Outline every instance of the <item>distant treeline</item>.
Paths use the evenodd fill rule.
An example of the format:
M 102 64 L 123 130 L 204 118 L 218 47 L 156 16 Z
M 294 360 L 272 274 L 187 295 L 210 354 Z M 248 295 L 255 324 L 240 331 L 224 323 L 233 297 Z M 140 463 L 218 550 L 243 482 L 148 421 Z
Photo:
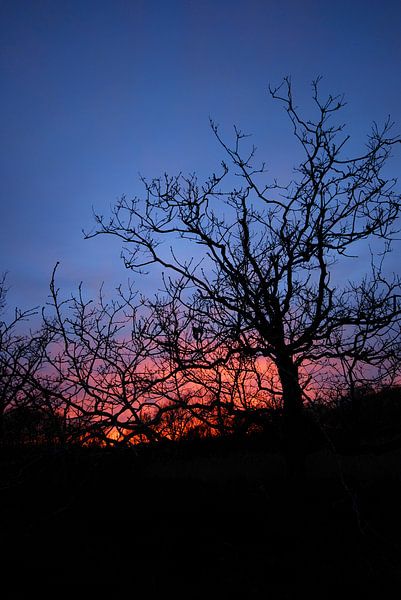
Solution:
M 311 452 L 326 446 L 341 452 L 364 451 L 379 451 L 401 445 L 401 387 L 396 386 L 378 391 L 361 390 L 356 408 L 349 397 L 343 397 L 336 404 L 316 403 L 305 411 L 306 425 L 303 436 L 304 451 Z M 2 423 L 2 447 L 20 447 L 39 446 L 43 447 L 78 446 L 110 447 L 149 443 L 149 434 L 130 438 L 88 419 L 69 417 L 59 411 L 53 411 L 44 404 L 36 404 L 14 407 L 4 413 Z M 216 438 L 241 440 L 246 438 L 257 440 L 268 450 L 279 451 L 283 448 L 282 416 L 279 408 L 266 412 L 257 425 L 244 414 L 242 420 L 237 419 L 237 427 L 233 427 L 231 422 L 218 433 L 211 427 L 194 419 L 189 411 L 177 408 L 167 412 L 153 429 L 154 442 L 178 442 Z

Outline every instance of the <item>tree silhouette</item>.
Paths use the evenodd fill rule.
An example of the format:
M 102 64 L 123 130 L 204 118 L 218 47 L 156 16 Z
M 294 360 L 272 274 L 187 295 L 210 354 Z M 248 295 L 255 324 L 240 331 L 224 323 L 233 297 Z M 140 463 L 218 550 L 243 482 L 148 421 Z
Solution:
M 381 128 L 374 123 L 365 147 L 359 154 L 349 155 L 344 125 L 336 123 L 336 117 L 344 105 L 343 97 L 321 98 L 318 80 L 313 83 L 314 118 L 303 118 L 295 104 L 290 80 L 286 78 L 279 87 L 270 89 L 271 96 L 284 106 L 303 155 L 290 184 L 264 183 L 265 168 L 255 164 L 255 147 L 246 148 L 247 136 L 236 128 L 232 146 L 223 139 L 216 124 L 211 121 L 211 127 L 227 158 L 222 162 L 221 171 L 201 184 L 195 176 L 167 176 L 144 181 L 145 198 L 119 199 L 109 219 L 96 214 L 97 227 L 87 237 L 105 234 L 116 236 L 126 245 L 123 256 L 127 268 L 142 274 L 152 264 L 160 264 L 164 273 L 164 297 L 148 303 L 155 309 L 162 304 L 193 324 L 192 335 L 198 354 L 188 352 L 182 336 L 177 335 L 176 318 L 165 319 L 165 336 L 174 339 L 176 357 L 181 369 L 208 368 L 212 348 L 224 348 L 223 362 L 235 357 L 261 357 L 270 363 L 277 380 L 274 392 L 281 394 L 286 429 L 288 464 L 292 470 L 298 469 L 304 405 L 308 398 L 308 386 L 320 384 L 342 360 L 375 368 L 390 358 L 398 358 L 398 338 L 401 310 L 399 277 L 385 277 L 383 263 L 398 229 L 400 195 L 395 189 L 395 179 L 387 178 L 385 168 L 393 147 L 401 138 L 391 135 L 391 123 L 388 119 Z M 370 243 L 371 271 L 348 283 L 336 280 L 333 273 L 366 249 Z M 184 240 L 186 257 L 180 250 L 177 239 Z M 188 243 L 195 245 L 192 257 L 188 258 Z M 205 251 L 199 259 L 199 248 Z
M 78 438 L 82 443 L 123 444 L 164 439 L 176 440 L 185 437 L 194 427 L 210 434 L 232 432 L 238 430 L 238 417 L 251 409 L 254 421 L 270 404 L 269 378 L 263 369 L 257 369 L 254 358 L 227 360 L 225 349 L 219 352 L 214 342 L 206 353 L 193 338 L 192 318 L 181 314 L 175 302 L 155 301 L 151 312 L 149 303 L 130 288 L 126 290 L 120 287 L 116 299 L 106 301 L 101 290 L 97 301 L 87 300 L 81 286 L 77 294 L 63 299 L 55 281 L 56 267 L 50 285 L 50 299 L 43 315 L 44 325 L 49 341 L 45 348 L 44 369 L 35 382 L 39 394 L 65 415 L 70 442 Z M 243 419 L 242 427 L 245 432 L 250 424 Z
M 48 342 L 47 332 L 43 329 L 36 332 L 27 333 L 25 330 L 26 324 L 32 316 L 36 314 L 36 309 L 30 309 L 23 311 L 16 309 L 10 318 L 6 319 L 5 311 L 7 302 L 7 294 L 6 275 L 3 275 L 0 281 L 0 443 L 5 441 L 5 426 L 11 421 L 6 415 L 13 410 L 21 413 L 30 406 L 36 402 L 37 389 L 35 385 L 36 378 L 40 371 L 43 361 L 46 346 Z

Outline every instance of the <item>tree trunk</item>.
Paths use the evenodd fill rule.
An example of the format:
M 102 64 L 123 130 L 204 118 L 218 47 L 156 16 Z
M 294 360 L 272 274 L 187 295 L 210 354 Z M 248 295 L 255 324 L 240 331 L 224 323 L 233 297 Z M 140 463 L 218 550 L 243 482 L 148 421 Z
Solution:
M 284 427 L 284 448 L 288 478 L 292 479 L 297 479 L 302 476 L 305 466 L 305 439 L 303 407 L 302 391 L 299 381 L 298 369 L 291 356 L 284 355 L 277 361 L 278 371 L 282 387 L 283 399 Z
M 353 443 L 357 448 L 360 444 L 361 439 L 360 430 L 361 406 L 361 390 L 357 388 L 353 379 L 351 378 L 350 384 L 350 388 L 349 393 L 351 405 L 351 416 L 350 423 L 351 421 Z

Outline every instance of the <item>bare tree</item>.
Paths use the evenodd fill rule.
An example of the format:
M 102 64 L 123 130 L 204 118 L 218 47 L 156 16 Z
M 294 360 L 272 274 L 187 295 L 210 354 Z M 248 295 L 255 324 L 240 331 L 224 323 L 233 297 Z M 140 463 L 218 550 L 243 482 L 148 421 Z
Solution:
M 5 418 L 11 411 L 30 408 L 35 404 L 37 391 L 34 383 L 43 363 L 45 348 L 48 341 L 47 336 L 44 330 L 26 332 L 26 323 L 38 312 L 35 308 L 24 311 L 15 308 L 14 314 L 8 319 L 6 318 L 7 288 L 5 274 L 0 281 L 0 317 L 4 317 L 0 322 L 0 441 L 3 441 Z
M 78 438 L 81 443 L 122 444 L 158 440 L 164 437 L 171 437 L 172 428 L 164 426 L 172 423 L 173 417 L 167 416 L 185 407 L 190 416 L 189 399 L 185 392 L 186 383 L 179 375 L 181 369 L 175 362 L 168 342 L 163 335 L 163 321 L 160 314 L 158 319 L 150 312 L 144 301 L 130 287 L 125 291 L 120 287 L 116 298 L 107 302 L 101 289 L 97 301 L 86 299 L 81 285 L 77 294 L 63 299 L 55 281 L 55 269 L 52 276 L 48 306 L 43 315 L 45 327 L 53 341 L 46 348 L 46 374 L 41 381 L 42 390 L 63 407 L 70 427 L 71 438 Z M 196 396 L 196 404 L 198 408 L 202 407 Z
M 82 285 L 77 294 L 63 299 L 55 281 L 55 268 L 50 285 L 50 300 L 43 314 L 45 328 L 51 341 L 46 346 L 45 368 L 35 383 L 43 398 L 63 413 L 69 439 L 79 439 L 81 443 L 124 444 L 165 439 L 176 440 L 187 436 L 190 431 L 202 431 L 212 435 L 249 429 L 251 424 L 271 409 L 270 375 L 263 366 L 257 367 L 254 357 L 227 359 L 226 350 L 213 341 L 207 348 L 201 346 L 200 332 L 194 340 L 192 314 L 186 316 L 182 306 L 177 305 L 176 298 L 159 298 L 152 302 L 138 295 L 130 288 L 124 291 L 121 286 L 114 300 L 106 302 L 102 289 L 96 301 L 86 299 Z
M 313 83 L 314 118 L 305 119 L 294 104 L 290 80 L 286 78 L 279 87 L 270 89 L 271 96 L 284 106 L 304 156 L 287 186 L 264 182 L 264 165 L 255 166 L 255 147 L 245 148 L 247 136 L 237 129 L 232 146 L 224 141 L 216 124 L 211 122 L 212 129 L 227 157 L 219 174 L 214 174 L 202 185 L 195 176 L 169 176 L 143 181 L 146 193 L 144 198 L 123 198 L 115 205 L 110 219 L 96 214 L 97 228 L 86 237 L 108 233 L 121 239 L 125 246 L 123 255 L 126 267 L 140 273 L 156 262 L 164 269 L 166 294 L 181 304 L 186 318 L 193 321 L 193 340 L 207 359 L 210 344 L 226 348 L 224 360 L 244 356 L 263 357 L 270 362 L 277 378 L 286 424 L 290 468 L 297 469 L 303 407 L 308 397 L 308 385 L 317 384 L 342 356 L 369 365 L 396 353 L 401 310 L 399 277 L 385 278 L 382 260 L 399 228 L 400 195 L 395 189 L 396 180 L 385 176 L 385 167 L 395 144 L 401 139 L 391 135 L 391 122 L 387 119 L 382 128 L 374 124 L 364 149 L 352 157 L 347 152 L 349 137 L 335 118 L 344 105 L 343 97 L 321 98 L 318 81 Z M 339 261 L 352 261 L 372 241 L 372 272 L 355 282 L 340 282 L 333 279 L 333 266 Z M 196 246 L 192 259 L 183 257 L 176 241 L 180 238 Z M 183 370 L 194 367 L 194 353 L 188 357 L 181 351 L 180 363 Z M 198 259 L 199 248 L 204 249 L 203 257 Z M 232 186 L 231 175 L 235 175 L 237 184 Z

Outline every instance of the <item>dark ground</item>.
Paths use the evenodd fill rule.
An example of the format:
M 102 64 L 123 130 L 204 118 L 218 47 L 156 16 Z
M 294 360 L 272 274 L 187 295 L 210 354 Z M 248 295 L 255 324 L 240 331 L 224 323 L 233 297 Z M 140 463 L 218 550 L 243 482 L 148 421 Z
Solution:
M 59 598 L 66 592 L 73 597 L 96 598 L 102 591 L 112 597 L 139 598 L 177 597 L 194 598 L 299 598 L 304 591 L 310 597 L 328 598 L 344 596 L 344 591 L 352 592 L 353 597 L 398 598 L 401 581 L 401 450 L 391 449 L 377 454 L 373 452 L 336 456 L 324 449 L 309 455 L 305 475 L 299 483 L 287 482 L 283 461 L 279 454 L 267 453 L 253 440 L 240 444 L 222 440 L 210 440 L 135 450 L 57 449 L 3 450 L 1 461 L 1 517 L 3 598 L 27 598 L 36 590 L 41 596 Z

